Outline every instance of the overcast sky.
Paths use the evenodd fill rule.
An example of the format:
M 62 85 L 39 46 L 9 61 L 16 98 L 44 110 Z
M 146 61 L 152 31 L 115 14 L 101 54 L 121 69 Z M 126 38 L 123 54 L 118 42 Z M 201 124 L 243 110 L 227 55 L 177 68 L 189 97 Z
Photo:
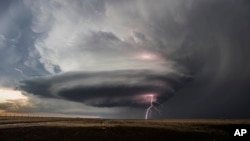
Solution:
M 0 112 L 11 113 L 34 113 L 93 116 L 108 118 L 144 118 L 146 110 L 150 105 L 150 101 L 159 111 L 153 108 L 151 118 L 250 118 L 250 108 L 249 104 L 250 96 L 250 2 L 246 0 L 142 0 L 1 0 L 0 6 Z

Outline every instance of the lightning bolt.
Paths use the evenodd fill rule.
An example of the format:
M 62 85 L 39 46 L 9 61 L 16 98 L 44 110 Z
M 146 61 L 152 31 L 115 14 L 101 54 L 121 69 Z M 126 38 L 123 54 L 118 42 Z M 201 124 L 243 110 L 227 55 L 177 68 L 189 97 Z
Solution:
M 145 117 L 146 121 L 148 118 L 151 118 L 152 110 L 154 109 L 160 113 L 160 110 L 155 107 L 154 104 L 156 100 L 154 96 L 155 95 L 147 95 L 147 99 L 149 99 L 150 105 L 146 110 Z

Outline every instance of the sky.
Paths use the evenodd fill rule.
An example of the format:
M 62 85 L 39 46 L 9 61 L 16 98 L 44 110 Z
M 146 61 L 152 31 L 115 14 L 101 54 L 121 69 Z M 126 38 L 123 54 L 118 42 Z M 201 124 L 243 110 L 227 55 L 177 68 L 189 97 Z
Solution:
M 124 0 L 0 0 L 0 114 L 14 113 L 19 114 L 42 114 L 47 115 L 51 114 L 63 116 L 79 116 L 109 118 L 128 118 L 145 119 L 148 112 L 147 118 L 157 119 L 174 118 L 250 118 L 250 108 L 249 104 L 250 96 L 250 54 L 250 1 L 244 0 Z

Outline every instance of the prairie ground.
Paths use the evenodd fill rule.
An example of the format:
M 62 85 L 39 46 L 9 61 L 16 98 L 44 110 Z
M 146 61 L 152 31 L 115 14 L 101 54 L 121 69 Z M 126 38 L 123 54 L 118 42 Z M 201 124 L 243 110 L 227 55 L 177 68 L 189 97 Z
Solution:
M 125 120 L 103 119 L 66 118 L 46 117 L 0 117 L 0 141 L 25 140 L 72 140 L 80 140 L 97 141 L 95 140 L 104 141 L 126 141 L 130 140 L 145 141 L 167 141 L 165 140 L 173 141 L 186 140 L 213 141 L 225 141 L 230 140 L 230 131 L 231 127 L 239 125 L 250 125 L 250 120 L 202 120 L 198 119 L 186 120 L 131 120 L 133 119 Z

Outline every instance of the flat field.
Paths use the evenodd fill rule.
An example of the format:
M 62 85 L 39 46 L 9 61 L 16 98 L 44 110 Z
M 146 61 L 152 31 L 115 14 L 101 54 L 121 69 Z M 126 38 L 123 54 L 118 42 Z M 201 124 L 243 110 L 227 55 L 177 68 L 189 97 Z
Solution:
M 63 141 L 61 140 L 70 141 L 74 140 L 101 141 L 129 141 L 133 140 L 142 141 L 176 141 L 183 140 L 215 141 L 225 141 L 230 140 L 230 128 L 239 125 L 250 125 L 250 120 L 202 120 L 198 119 L 186 120 L 134 120 L 130 119 L 126 120 L 104 119 L 95 119 L 73 118 L 42 117 L 0 117 L 0 141 L 25 140 L 34 140 L 38 141 L 43 140 L 54 140 Z

